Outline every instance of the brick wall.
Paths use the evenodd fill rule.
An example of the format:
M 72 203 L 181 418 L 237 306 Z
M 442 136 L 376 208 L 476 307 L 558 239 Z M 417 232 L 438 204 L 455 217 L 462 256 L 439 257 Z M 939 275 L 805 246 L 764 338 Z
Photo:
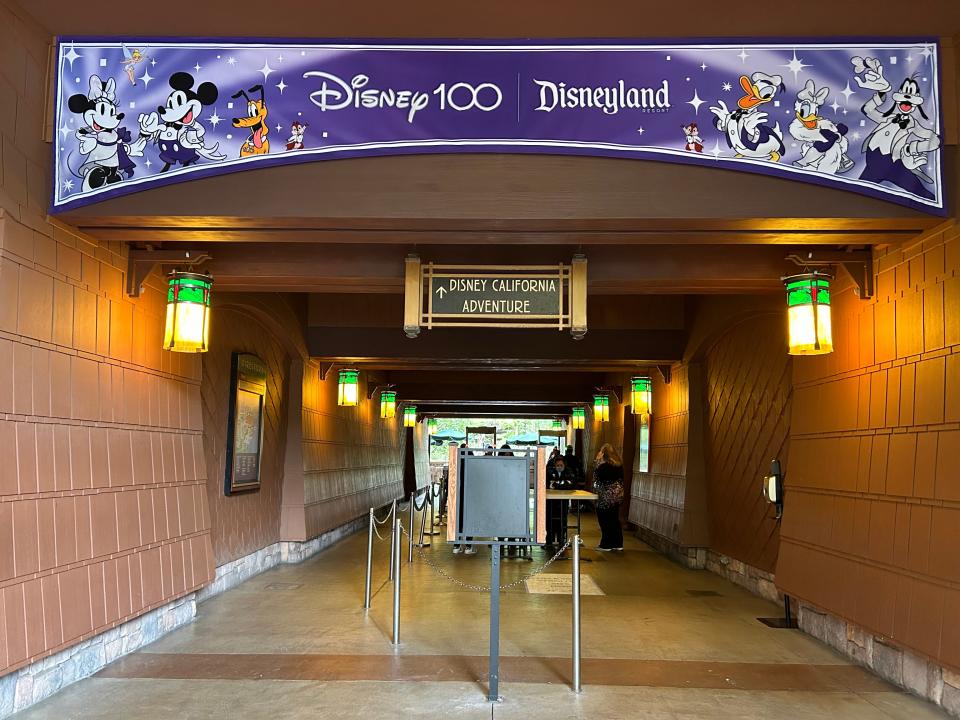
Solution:
M 49 149 L 42 139 L 47 34 L 0 4 L 0 95 L 5 109 L 0 120 L 0 422 L 0 663 L 1 675 L 183 595 L 209 581 L 213 570 L 202 448 L 198 358 L 161 352 L 163 298 L 154 277 L 140 300 L 132 301 L 122 293 L 125 248 L 116 243 L 102 244 L 47 221 Z
M 711 549 L 770 573 L 775 568 L 779 545 L 779 528 L 770 505 L 762 498 L 760 480 L 768 472 L 771 459 L 779 458 L 785 468 L 788 456 L 790 407 L 792 386 L 791 361 L 787 351 L 784 313 L 779 307 L 777 312 L 757 315 L 744 319 L 726 329 L 705 353 L 706 467 L 709 507 Z
M 786 503 L 776 581 L 787 592 L 955 670 L 960 669 L 960 532 L 960 357 L 960 230 L 953 222 L 899 248 L 875 254 L 876 298 L 861 302 L 847 285 L 836 292 L 833 314 L 836 353 L 818 358 L 800 358 L 795 362 L 790 457 L 786 477 Z

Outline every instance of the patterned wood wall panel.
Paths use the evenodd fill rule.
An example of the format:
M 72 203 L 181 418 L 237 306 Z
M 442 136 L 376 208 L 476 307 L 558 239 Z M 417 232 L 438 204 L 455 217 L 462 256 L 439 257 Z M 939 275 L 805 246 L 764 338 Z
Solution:
M 779 545 L 779 530 L 771 506 L 760 496 L 761 478 L 767 473 L 772 458 L 779 458 L 786 468 L 792 382 L 790 357 L 786 352 L 784 317 L 778 314 L 761 316 L 743 321 L 727 330 L 706 352 L 706 464 L 712 549 L 767 571 L 774 571 Z
M 956 670 L 960 670 L 960 532 L 960 359 L 960 230 L 951 223 L 909 244 L 875 254 L 876 298 L 861 302 L 848 287 L 836 293 L 834 320 L 835 354 L 817 358 L 795 360 L 791 450 L 776 582 L 789 592 Z
M 211 514 L 214 558 L 218 566 L 278 541 L 287 423 L 288 384 L 290 359 L 285 350 L 262 324 L 242 311 L 214 306 L 212 314 L 211 336 L 213 340 L 211 350 L 204 356 L 201 389 L 205 454 L 208 481 L 206 491 Z M 267 365 L 267 393 L 264 406 L 263 444 L 261 458 L 261 486 L 259 491 L 225 496 L 224 487 L 232 355 L 234 351 L 254 353 Z
M 363 515 L 370 508 L 387 503 L 402 494 L 403 438 L 400 415 L 391 420 L 379 419 L 379 398 L 367 399 L 366 374 L 361 372 L 360 383 L 361 404 L 357 407 L 347 408 L 337 407 L 337 373 L 331 372 L 324 381 L 320 379 L 319 366 L 312 362 L 306 365 L 303 381 L 302 445 L 303 451 L 305 523 L 307 537 L 311 538 Z
M 689 411 L 688 405 L 689 379 L 687 367 L 679 364 L 673 366 L 671 383 L 665 384 L 658 373 L 653 373 L 653 411 L 650 428 L 649 472 L 634 472 L 630 504 L 630 521 L 643 529 L 651 531 L 674 543 L 680 543 L 685 503 L 688 443 Z

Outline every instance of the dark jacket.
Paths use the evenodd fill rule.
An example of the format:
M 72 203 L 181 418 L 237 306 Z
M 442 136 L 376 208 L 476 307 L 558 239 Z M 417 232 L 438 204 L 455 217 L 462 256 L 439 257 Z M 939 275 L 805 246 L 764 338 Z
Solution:
M 598 496 L 598 508 L 608 508 L 616 506 L 622 503 L 624 494 L 623 477 L 623 466 L 607 463 L 598 463 L 594 470 L 594 486 Z
M 555 489 L 573 489 L 576 481 L 576 477 L 572 470 L 568 467 L 564 467 L 562 473 L 555 465 L 548 469 L 547 476 L 548 487 Z

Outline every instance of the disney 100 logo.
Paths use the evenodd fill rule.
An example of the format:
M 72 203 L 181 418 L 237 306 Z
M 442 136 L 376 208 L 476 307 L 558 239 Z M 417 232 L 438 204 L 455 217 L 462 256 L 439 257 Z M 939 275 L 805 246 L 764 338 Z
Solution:
M 476 109 L 485 112 L 493 111 L 501 105 L 504 96 L 498 86 L 488 82 L 481 83 L 475 86 L 469 83 L 459 82 L 449 85 L 443 82 L 430 92 L 417 90 L 384 88 L 367 88 L 370 78 L 363 74 L 356 75 L 348 82 L 337 76 L 321 71 L 308 71 L 303 74 L 303 78 L 321 78 L 320 88 L 310 93 L 310 101 L 323 111 L 351 108 L 362 108 L 371 109 L 391 107 L 407 111 L 407 123 L 413 123 L 416 113 L 428 107 L 432 96 L 436 96 L 440 110 L 450 109 L 461 112 Z

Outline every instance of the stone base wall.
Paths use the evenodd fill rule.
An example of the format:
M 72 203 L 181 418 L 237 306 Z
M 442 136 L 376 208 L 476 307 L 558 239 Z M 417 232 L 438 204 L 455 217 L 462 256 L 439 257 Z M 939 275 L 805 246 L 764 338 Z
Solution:
M 754 594 L 776 603 L 782 603 L 783 597 L 776 587 L 774 575 L 747 564 L 741 561 L 713 551 L 708 549 L 704 568 L 746 589 Z
M 249 578 L 280 564 L 296 564 L 318 553 L 365 526 L 368 517 L 362 516 L 307 542 L 278 542 L 217 568 L 214 581 L 201 589 L 57 653 L 0 678 L 0 720 L 43 700 L 76 681 L 89 677 L 119 658 L 142 648 L 175 629 L 192 622 L 197 612 L 197 604 L 238 585 Z
M 49 697 L 68 685 L 94 674 L 108 664 L 153 642 L 169 632 L 192 621 L 196 613 L 196 601 L 195 592 L 82 642 L 0 678 L 0 720 Z
M 701 547 L 688 547 L 682 546 L 644 527 L 639 527 L 635 533 L 636 537 L 679 564 L 690 569 L 701 570 L 706 567 L 708 549 Z
M 952 715 L 960 717 L 960 674 L 955 673 L 848 622 L 806 603 L 800 603 L 798 620 L 800 629 L 825 643 L 849 658 L 865 666 L 884 679 L 941 707 Z

